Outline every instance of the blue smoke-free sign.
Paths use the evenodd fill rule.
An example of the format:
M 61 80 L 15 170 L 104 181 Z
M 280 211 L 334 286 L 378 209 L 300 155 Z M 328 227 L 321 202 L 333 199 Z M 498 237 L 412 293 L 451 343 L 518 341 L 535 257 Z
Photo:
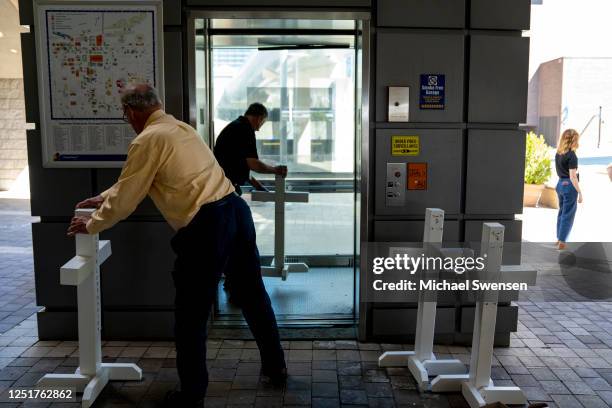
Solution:
M 420 94 L 419 105 L 421 110 L 441 110 L 445 109 L 445 75 L 441 74 L 420 74 Z

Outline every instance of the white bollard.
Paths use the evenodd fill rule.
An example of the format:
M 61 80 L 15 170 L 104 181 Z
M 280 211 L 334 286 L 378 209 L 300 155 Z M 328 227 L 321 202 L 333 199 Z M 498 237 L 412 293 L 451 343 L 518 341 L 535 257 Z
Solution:
M 383 353 L 379 358 L 379 367 L 408 367 L 415 379 L 421 391 L 426 390 L 429 384 L 429 377 L 444 374 L 461 374 L 467 371 L 466 367 L 460 360 L 452 359 L 437 360 L 433 352 L 433 345 L 437 302 L 431 299 L 432 295 L 428 296 L 421 290 L 418 296 L 417 325 L 415 339 L 415 351 L 392 351 Z M 443 236 L 444 210 L 428 208 L 426 210 L 423 242 L 427 249 L 427 244 L 441 244 Z M 436 254 L 427 253 L 432 256 Z
M 491 376 L 491 366 L 492 362 L 497 311 L 497 291 L 490 291 L 486 293 L 478 293 L 479 299 L 476 304 L 474 327 L 469 374 L 461 375 L 440 375 L 431 381 L 431 391 L 436 392 L 454 392 L 461 391 L 471 408 L 477 408 L 496 402 L 513 405 L 526 403 L 526 398 L 519 387 L 500 387 L 494 386 Z M 504 227 L 498 223 L 484 223 L 483 228 L 481 246 L 481 257 L 486 257 L 486 281 L 491 282 L 524 282 L 534 286 L 536 278 L 537 271 L 521 266 L 511 266 L 507 267 L 501 266 L 504 240 Z
M 275 191 L 253 191 L 251 194 L 252 201 L 271 202 L 275 202 L 275 224 L 274 247 L 274 261 L 272 266 L 261 266 L 262 275 L 270 277 L 281 277 L 283 281 L 286 280 L 289 273 L 304 272 L 308 272 L 309 268 L 305 263 L 285 263 L 285 202 L 294 202 L 307 203 L 309 200 L 309 193 L 305 192 L 287 192 L 285 188 L 285 178 L 276 174 L 275 181 Z
M 48 374 L 42 377 L 37 384 L 38 388 L 73 389 L 82 394 L 82 407 L 87 408 L 92 406 L 94 402 L 109 380 L 142 380 L 142 371 L 136 364 L 120 363 L 101 363 L 101 312 L 100 289 L 100 266 L 111 254 L 111 241 L 99 241 L 99 234 L 77 234 L 75 238 L 76 242 L 76 256 L 60 268 L 60 284 L 77 286 L 78 329 L 79 345 L 79 366 L 74 374 Z M 75 216 L 90 217 L 95 209 L 76 209 Z

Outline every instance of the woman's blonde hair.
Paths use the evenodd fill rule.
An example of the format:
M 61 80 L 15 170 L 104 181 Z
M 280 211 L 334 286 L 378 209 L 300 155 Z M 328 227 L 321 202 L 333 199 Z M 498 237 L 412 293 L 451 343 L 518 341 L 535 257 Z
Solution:
M 574 151 L 578 148 L 578 144 L 579 134 L 575 129 L 566 129 L 562 134 L 559 140 L 557 149 L 557 153 L 564 154 L 571 150 Z

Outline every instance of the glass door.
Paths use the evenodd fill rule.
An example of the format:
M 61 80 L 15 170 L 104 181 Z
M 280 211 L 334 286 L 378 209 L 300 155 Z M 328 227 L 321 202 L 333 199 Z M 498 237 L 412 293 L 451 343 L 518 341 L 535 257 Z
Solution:
M 196 39 L 196 74 L 210 76 L 195 81 L 201 85 L 197 91 L 199 118 L 198 128 L 202 136 L 212 144 L 225 126 L 244 113 L 250 103 L 262 102 L 269 110 L 268 121 L 256 135 L 258 153 L 261 160 L 269 164 L 283 164 L 288 166 L 287 189 L 309 192 L 309 203 L 287 203 L 285 219 L 286 262 L 306 262 L 309 266 L 309 272 L 290 274 L 286 281 L 272 277 L 264 279 L 280 324 L 353 323 L 355 315 L 356 188 L 356 157 L 358 100 L 356 96 L 359 65 L 355 44 L 357 37 L 354 21 L 320 21 L 329 28 L 323 28 L 314 20 L 196 20 L 196 35 L 200 29 L 201 40 Z M 257 240 L 264 266 L 270 264 L 274 254 L 274 204 L 251 201 L 247 186 L 243 197 L 251 207 L 258 236 Z M 229 303 L 227 294 L 220 285 L 215 314 L 215 323 L 235 324 L 241 320 L 240 311 Z M 254 173 L 255 177 L 273 190 L 273 177 Z M 209 67 L 197 68 L 198 61 L 210 61 Z

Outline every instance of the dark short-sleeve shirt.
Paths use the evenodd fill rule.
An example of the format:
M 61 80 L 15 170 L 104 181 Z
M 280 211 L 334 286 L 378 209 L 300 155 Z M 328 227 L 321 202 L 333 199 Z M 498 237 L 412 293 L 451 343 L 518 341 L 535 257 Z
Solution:
M 244 185 L 249 179 L 250 170 L 247 164 L 246 158 L 258 158 L 256 143 L 255 132 L 251 126 L 247 118 L 241 116 L 228 124 L 222 131 L 218 137 L 214 149 L 214 154 L 226 175 L 234 185 Z
M 570 150 L 564 154 L 557 153 L 555 157 L 556 172 L 559 178 L 570 178 L 570 169 L 578 169 L 578 159 L 575 151 Z

